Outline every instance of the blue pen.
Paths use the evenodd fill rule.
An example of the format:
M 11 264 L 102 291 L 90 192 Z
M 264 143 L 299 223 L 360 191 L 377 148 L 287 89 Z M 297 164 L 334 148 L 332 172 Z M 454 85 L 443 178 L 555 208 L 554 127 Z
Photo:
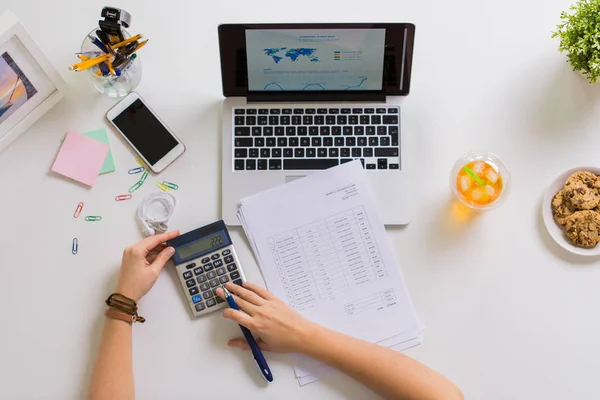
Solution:
M 259 368 L 262 375 L 267 382 L 273 382 L 273 377 L 269 367 L 263 355 L 251 333 L 245 326 L 239 325 L 250 347 L 255 360 Z M 235 310 L 239 310 L 239 308 L 235 302 L 230 292 L 223 286 L 222 288 L 226 297 L 227 302 L 231 308 Z
M 107 54 L 110 53 L 110 52 L 104 44 L 97 38 L 90 35 L 88 35 L 88 37 L 94 45 L 100 49 L 102 51 Z

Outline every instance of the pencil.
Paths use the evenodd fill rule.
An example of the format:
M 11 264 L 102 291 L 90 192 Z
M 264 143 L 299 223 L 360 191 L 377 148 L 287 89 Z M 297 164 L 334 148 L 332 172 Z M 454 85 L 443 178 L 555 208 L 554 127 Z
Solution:
M 117 43 L 110 47 L 114 50 L 124 46 L 128 44 L 136 41 L 142 38 L 143 36 L 140 34 L 139 34 L 132 37 L 121 42 Z
M 90 59 L 77 64 L 72 65 L 72 66 L 68 68 L 71 70 L 79 71 L 87 69 L 91 67 L 99 64 L 105 61 L 110 59 L 111 55 L 110 54 L 106 54 L 101 56 Z

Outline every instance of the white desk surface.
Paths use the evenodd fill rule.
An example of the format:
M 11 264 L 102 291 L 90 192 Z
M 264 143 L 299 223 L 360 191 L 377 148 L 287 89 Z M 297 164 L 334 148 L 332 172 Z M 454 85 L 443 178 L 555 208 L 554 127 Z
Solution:
M 597 373 L 600 368 L 600 320 L 598 316 L 600 269 L 598 261 L 571 257 L 552 242 L 541 223 L 540 208 L 543 189 L 562 171 L 577 165 L 598 164 L 600 87 L 589 85 L 569 68 L 550 36 L 570 0 L 485 2 L 473 0 L 334 2 L 306 0 L 296 8 L 286 1 L 125 1 L 118 4 L 133 15 L 132 31 L 145 33 L 152 40 L 140 53 L 145 71 L 138 91 L 187 145 L 189 151 L 159 177 L 180 184 L 178 208 L 172 226 L 186 231 L 220 218 L 220 104 L 222 100 L 216 25 L 227 22 L 410 21 L 417 25 L 411 94 L 403 101 L 403 127 L 416 180 L 411 194 L 418 202 L 411 225 L 388 230 L 420 316 L 426 325 L 424 344 L 406 353 L 453 379 L 470 399 L 579 399 L 597 397 Z M 67 71 L 84 35 L 95 25 L 104 1 L 47 1 L 1 0 L 0 9 L 12 8 L 72 88 L 67 97 L 0 154 L 1 219 L 0 248 L 0 398 L 83 398 L 102 325 L 103 301 L 114 287 L 123 247 L 142 239 L 133 215 L 141 196 L 156 190 L 153 175 L 130 202 L 113 201 L 137 179 L 126 172 L 136 165 L 133 153 L 113 131 L 109 133 L 118 171 L 101 177 L 91 191 L 48 172 L 66 130 L 86 131 L 106 126 L 103 114 L 116 102 L 96 94 L 83 76 Z M 238 326 L 215 315 L 192 320 L 175 274 L 165 271 L 140 308 L 148 323 L 134 328 L 134 365 L 138 398 L 167 399 L 236 397 L 274 399 L 370 399 L 378 396 L 341 374 L 302 388 L 297 386 L 288 355 L 267 355 L 276 382 L 265 388 L 249 354 L 226 348 L 227 339 L 240 334 Z M 502 208 L 459 222 L 451 211 L 448 177 L 451 166 L 460 155 L 473 148 L 490 150 L 502 156 L 512 174 L 512 192 Z M 250 281 L 261 282 L 261 276 L 240 230 L 234 230 L 233 238 Z M 85 202 L 84 214 L 103 215 L 102 223 L 89 223 L 71 217 L 78 201 Z M 72 237 L 79 237 L 79 255 L 71 255 Z

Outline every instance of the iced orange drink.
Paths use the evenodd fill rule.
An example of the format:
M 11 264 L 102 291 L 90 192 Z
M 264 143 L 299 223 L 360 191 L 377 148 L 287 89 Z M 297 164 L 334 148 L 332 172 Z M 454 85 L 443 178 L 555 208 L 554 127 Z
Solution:
M 453 170 L 451 177 L 451 183 L 453 191 L 460 201 L 468 206 L 475 209 L 489 209 L 497 206 L 504 197 L 506 189 L 506 181 L 508 177 L 508 173 L 502 162 L 494 155 L 490 153 L 474 152 L 464 156 L 458 161 Z

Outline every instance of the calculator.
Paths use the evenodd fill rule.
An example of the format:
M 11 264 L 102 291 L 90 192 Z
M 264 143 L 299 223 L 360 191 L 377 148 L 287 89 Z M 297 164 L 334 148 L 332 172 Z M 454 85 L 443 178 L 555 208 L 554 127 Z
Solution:
M 178 276 L 191 309 L 194 316 L 200 316 L 227 307 L 227 303 L 216 294 L 216 289 L 230 281 L 240 286 L 246 279 L 242 270 L 225 223 L 221 220 L 181 235 L 174 239 L 167 241 L 167 245 L 174 247 L 175 252 L 172 258 L 175 264 Z

